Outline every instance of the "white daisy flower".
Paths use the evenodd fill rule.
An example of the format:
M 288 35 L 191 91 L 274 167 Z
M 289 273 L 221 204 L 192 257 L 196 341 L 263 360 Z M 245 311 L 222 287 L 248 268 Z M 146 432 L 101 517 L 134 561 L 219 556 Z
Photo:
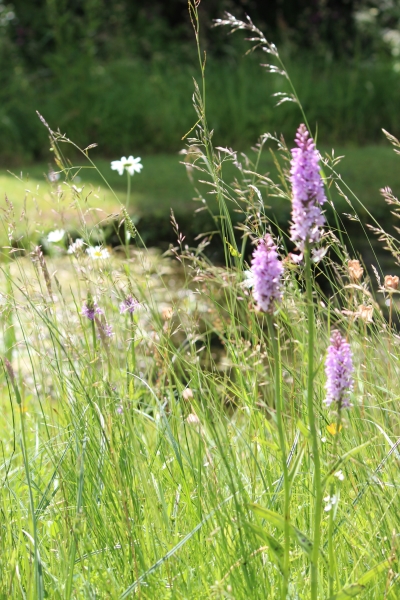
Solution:
M 102 246 L 97 246 L 93 247 L 88 247 L 86 250 L 87 254 L 94 260 L 102 259 L 106 259 L 110 257 L 110 254 L 107 248 L 102 248 Z
M 55 230 L 50 232 L 47 237 L 47 241 L 50 243 L 55 243 L 59 242 L 63 239 L 65 234 L 65 230 L 61 229 L 57 230 Z
M 141 163 L 141 157 L 135 158 L 132 155 L 127 158 L 124 156 L 119 160 L 111 161 L 111 169 L 118 171 L 119 175 L 123 175 L 125 168 L 131 176 L 136 172 L 139 173 L 143 167 Z

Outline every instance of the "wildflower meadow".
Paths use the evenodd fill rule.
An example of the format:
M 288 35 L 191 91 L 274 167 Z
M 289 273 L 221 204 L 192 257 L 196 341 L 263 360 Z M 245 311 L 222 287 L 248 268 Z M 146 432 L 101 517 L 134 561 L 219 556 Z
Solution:
M 207 120 L 207 64 L 200 37 L 197 1 L 188 1 L 199 57 L 199 76 L 193 83 L 193 128 L 183 134 L 182 167 L 205 184 L 193 191 L 198 212 L 208 212 L 214 230 L 198 232 L 195 245 L 189 245 L 173 211 L 170 225 L 176 240 L 164 253 L 146 246 L 131 212 L 131 193 L 146 167 L 140 157 L 116 157 L 107 168 L 126 180 L 126 197 L 109 190 L 119 208 L 117 214 L 105 214 L 79 179 L 85 169 L 96 169 L 92 145 L 82 149 L 39 114 L 50 141 L 52 201 L 58 225 L 37 239 L 26 212 L 18 215 L 7 198 L 0 218 L 8 241 L 2 248 L 0 302 L 1 344 L 1 455 L 0 598 L 36 599 L 166 599 L 393 600 L 400 598 L 399 554 L 400 538 L 399 278 L 400 240 L 369 214 L 369 228 L 358 216 L 366 207 L 340 175 L 340 157 L 317 150 L 323 140 L 313 131 L 277 47 L 248 19 L 242 22 L 228 13 L 215 24 L 231 31 L 244 30 L 250 49 L 262 50 L 269 63 L 259 67 L 288 82 L 291 91 L 277 94 L 277 102 L 290 102 L 299 119 L 290 139 L 263 131 L 249 154 L 218 145 Z M 350 219 L 359 223 L 367 241 L 378 237 L 390 258 L 383 269 L 377 260 L 367 267 L 345 230 Z M 290 207 L 290 220 L 282 228 L 269 208 L 269 197 Z M 390 188 L 384 188 L 381 203 L 389 203 L 394 219 L 400 215 L 400 202 Z M 276 179 L 259 169 L 263 154 L 270 153 L 278 170 Z M 208 249 L 216 237 L 224 248 L 222 260 L 211 260 Z M 333 189 L 346 200 L 346 215 L 335 208 Z M 105 227 L 113 228 L 117 242 L 111 246 L 103 236 Z M 387 143 L 400 153 L 400 141 L 386 131 Z M 74 225 L 61 208 L 66 197 Z M 98 174 L 107 187 L 107 169 Z M 235 176 L 225 179 L 226 168 Z

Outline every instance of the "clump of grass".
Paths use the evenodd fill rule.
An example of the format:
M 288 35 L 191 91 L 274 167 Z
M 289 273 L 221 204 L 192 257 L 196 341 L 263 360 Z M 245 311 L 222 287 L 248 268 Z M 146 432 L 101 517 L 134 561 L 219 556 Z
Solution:
M 81 224 L 80 240 L 68 256 L 44 256 L 40 246 L 12 261 L 7 247 L 1 271 L 4 283 L 1 299 L 3 374 L 1 383 L 2 425 L 2 475 L 1 596 L 30 598 L 181 598 L 341 598 L 358 596 L 371 600 L 398 597 L 399 476 L 398 337 L 393 318 L 398 314 L 395 276 L 376 286 L 353 255 L 338 213 L 324 228 L 321 242 L 326 251 L 310 259 L 309 239 L 305 244 L 305 263 L 287 256 L 288 229 L 280 231 L 275 258 L 284 267 L 272 311 L 257 311 L 245 258 L 246 247 L 269 234 L 270 222 L 263 190 L 290 203 L 292 194 L 288 169 L 291 156 L 283 140 L 272 138 L 283 163 L 277 182 L 258 174 L 258 161 L 268 138 L 259 140 L 256 164 L 227 148 L 214 148 L 207 122 L 205 65 L 200 52 L 202 86 L 195 85 L 194 99 L 198 120 L 188 139 L 188 152 L 196 154 L 193 166 L 208 183 L 211 195 L 200 198 L 202 208 L 209 211 L 224 242 L 225 266 L 212 265 L 204 253 L 210 235 L 202 237 L 197 247 L 188 247 L 177 220 L 171 217 L 178 242 L 162 257 L 146 249 L 132 223 L 133 247 L 121 240 L 121 253 L 85 252 L 94 245 L 92 228 L 87 225 L 78 194 L 75 205 Z M 351 348 L 353 388 L 348 391 L 352 409 L 330 411 L 324 402 L 326 379 L 323 368 L 333 329 L 339 330 Z M 48 129 L 60 169 L 68 176 L 61 149 L 70 140 Z M 232 207 L 242 215 L 240 244 L 230 216 Z M 232 185 L 220 176 L 229 161 L 238 173 Z M 387 322 L 379 297 L 389 300 L 391 320 Z M 191 18 L 198 38 L 197 8 L 190 2 Z M 331 163 L 325 162 L 325 184 L 329 183 Z M 318 283 L 322 274 L 329 283 L 324 292 Z M 120 220 L 130 217 L 122 207 Z

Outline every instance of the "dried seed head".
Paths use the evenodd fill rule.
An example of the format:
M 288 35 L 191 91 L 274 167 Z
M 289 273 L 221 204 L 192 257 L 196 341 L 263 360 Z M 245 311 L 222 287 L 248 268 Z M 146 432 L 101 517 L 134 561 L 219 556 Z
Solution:
M 184 400 L 188 401 L 192 399 L 193 399 L 193 392 L 190 388 L 186 388 L 182 393 L 182 396 Z
M 197 415 L 193 413 L 191 413 L 187 416 L 186 421 L 188 425 L 200 425 L 200 421 Z
M 3 361 L 9 377 L 13 385 L 15 384 L 15 374 L 12 366 L 10 362 L 7 358 L 3 358 Z
M 373 322 L 373 306 L 366 306 L 362 304 L 360 305 L 359 305 L 355 314 L 356 318 L 361 318 L 364 322 L 369 323 Z
M 399 278 L 398 276 L 386 275 L 384 281 L 384 287 L 386 290 L 393 291 L 397 290 L 399 285 Z
M 354 283 L 358 283 L 361 279 L 363 275 L 364 270 L 359 261 L 360 260 L 349 260 L 348 263 L 348 269 L 350 280 Z
M 172 307 L 167 307 L 162 310 L 162 317 L 164 321 L 168 321 L 172 319 L 173 313 L 174 312 Z

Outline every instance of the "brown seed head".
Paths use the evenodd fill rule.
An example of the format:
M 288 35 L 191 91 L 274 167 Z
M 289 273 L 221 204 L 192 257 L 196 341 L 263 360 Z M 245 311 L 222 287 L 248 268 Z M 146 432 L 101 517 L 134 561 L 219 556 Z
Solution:
M 386 275 L 384 281 L 384 287 L 386 290 L 393 291 L 398 289 L 399 283 L 399 278 L 398 276 Z
M 359 261 L 360 260 L 351 260 L 349 261 L 348 262 L 348 268 L 350 280 L 354 283 L 358 283 L 361 279 L 363 275 L 364 270 Z
M 193 413 L 191 413 L 187 416 L 186 421 L 188 425 L 200 425 L 200 421 L 197 415 Z
M 359 305 L 356 313 L 356 317 L 360 318 L 365 322 L 370 324 L 373 320 L 372 316 L 373 314 L 373 306 L 371 306 Z
M 162 310 L 162 317 L 164 321 L 168 321 L 171 320 L 174 311 L 173 311 L 172 307 L 167 307 Z

